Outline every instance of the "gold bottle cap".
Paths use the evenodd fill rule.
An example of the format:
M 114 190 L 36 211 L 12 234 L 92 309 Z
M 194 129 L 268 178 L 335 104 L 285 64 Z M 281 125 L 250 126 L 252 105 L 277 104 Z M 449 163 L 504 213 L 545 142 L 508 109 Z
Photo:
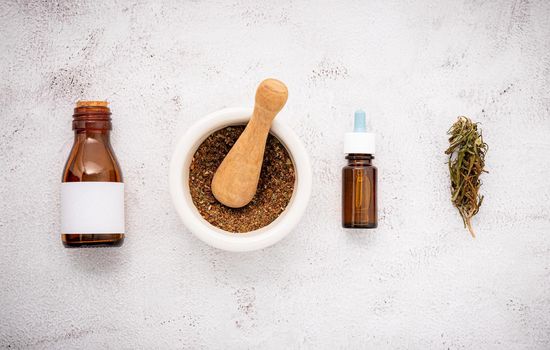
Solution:
M 106 107 L 108 106 L 108 102 L 106 101 L 77 101 L 76 107 Z

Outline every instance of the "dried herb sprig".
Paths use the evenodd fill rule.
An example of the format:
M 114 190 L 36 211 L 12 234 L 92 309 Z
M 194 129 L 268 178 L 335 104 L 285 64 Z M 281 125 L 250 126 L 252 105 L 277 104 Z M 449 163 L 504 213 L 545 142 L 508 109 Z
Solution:
M 451 182 L 451 199 L 454 205 L 459 211 L 465 226 L 474 238 L 476 237 L 471 225 L 471 220 L 473 216 L 477 214 L 482 203 L 484 197 L 478 194 L 481 183 L 479 179 L 480 175 L 484 172 L 485 160 L 485 156 L 488 150 L 488 145 L 483 141 L 482 132 L 478 128 L 478 123 L 474 123 L 468 117 L 460 116 L 448 131 L 450 147 L 444 153 L 450 156 L 448 163 Z

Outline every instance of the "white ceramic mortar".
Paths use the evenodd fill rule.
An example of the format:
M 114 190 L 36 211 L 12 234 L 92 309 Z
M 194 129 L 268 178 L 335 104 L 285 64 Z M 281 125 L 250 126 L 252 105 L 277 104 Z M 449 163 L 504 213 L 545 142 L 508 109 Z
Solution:
M 308 154 L 299 139 L 290 128 L 276 119 L 273 122 L 271 131 L 287 149 L 294 163 L 296 178 L 293 194 L 287 206 L 278 218 L 268 225 L 257 230 L 246 233 L 234 233 L 228 232 L 214 226 L 205 220 L 199 213 L 192 200 L 189 189 L 189 168 L 194 154 L 202 142 L 215 131 L 231 125 L 245 124 L 252 114 L 252 109 L 238 108 L 227 108 L 207 115 L 192 126 L 181 138 L 177 144 L 172 157 L 170 169 L 170 190 L 173 202 L 177 211 L 187 228 L 200 239 L 211 246 L 228 251 L 250 251 L 265 248 L 279 241 L 292 231 L 299 221 L 307 206 L 311 192 L 312 176 Z

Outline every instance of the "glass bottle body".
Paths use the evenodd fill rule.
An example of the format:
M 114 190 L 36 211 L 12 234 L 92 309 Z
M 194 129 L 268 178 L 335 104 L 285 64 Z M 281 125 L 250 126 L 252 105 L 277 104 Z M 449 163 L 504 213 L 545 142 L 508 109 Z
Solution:
M 111 123 L 109 107 L 88 106 L 82 107 L 76 107 L 73 122 L 73 128 L 75 132 L 75 140 L 63 172 L 62 182 L 110 182 L 123 183 L 122 172 L 110 143 L 110 135 Z M 62 233 L 62 241 L 65 247 L 97 246 L 121 246 L 124 240 L 124 232 L 119 233 Z
M 371 161 L 374 157 L 368 154 L 347 154 L 348 164 L 342 170 L 342 226 L 345 228 L 377 228 L 377 168 L 373 166 Z

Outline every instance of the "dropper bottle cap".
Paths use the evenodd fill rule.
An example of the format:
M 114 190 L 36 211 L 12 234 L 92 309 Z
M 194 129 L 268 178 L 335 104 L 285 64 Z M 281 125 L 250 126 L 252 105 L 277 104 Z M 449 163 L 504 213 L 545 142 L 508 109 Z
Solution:
M 354 117 L 354 131 L 345 134 L 344 145 L 344 153 L 349 154 L 367 154 L 374 155 L 375 151 L 375 134 L 366 131 L 366 113 L 362 110 L 356 110 Z

